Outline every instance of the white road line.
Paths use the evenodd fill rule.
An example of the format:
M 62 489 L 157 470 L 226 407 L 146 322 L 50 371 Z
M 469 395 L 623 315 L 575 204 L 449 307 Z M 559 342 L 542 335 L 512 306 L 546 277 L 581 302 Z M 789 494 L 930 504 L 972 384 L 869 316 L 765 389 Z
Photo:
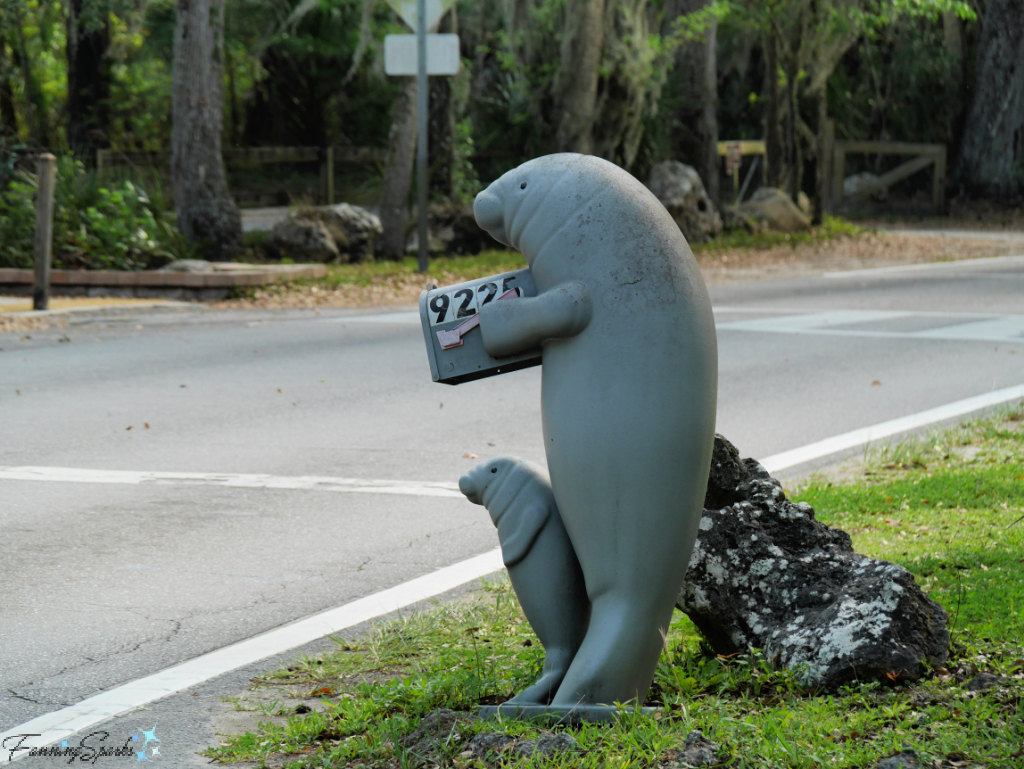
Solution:
M 1024 261 L 1024 256 L 1019 255 L 970 259 L 895 266 L 845 271 L 828 272 L 823 274 L 824 278 L 834 279 L 855 278 L 874 276 L 898 275 L 903 273 L 924 271 L 934 269 L 941 269 L 984 266 L 990 266 L 994 264 L 1014 264 Z
M 386 323 L 409 324 L 419 325 L 420 321 L 419 310 L 406 311 L 347 316 L 323 319 L 322 322 L 337 323 L 346 323 L 350 322 L 361 323 Z
M 42 747 L 67 738 L 75 733 L 164 697 L 197 685 L 235 669 L 259 661 L 396 610 L 433 597 L 503 568 L 499 548 L 372 595 L 223 648 L 88 698 L 74 705 L 44 715 L 0 733 L 0 747 L 9 739 L 28 734 L 41 735 L 25 741 L 25 747 Z M 1024 385 L 1019 385 L 847 433 L 762 459 L 761 464 L 771 473 L 857 446 L 1002 403 L 1024 398 Z M 25 751 L 9 755 L 15 761 L 28 755 Z
M 282 476 L 250 474 L 160 472 L 138 471 L 117 471 L 76 468 L 21 466 L 23 467 L 0 467 L 0 480 L 14 480 L 141 485 L 207 485 L 227 487 L 330 491 L 335 492 L 446 497 L 462 497 L 456 483 L 353 479 L 313 476 Z
M 866 445 L 884 438 L 957 417 L 992 406 L 1024 398 L 1024 384 L 962 400 L 905 417 L 885 422 L 836 436 L 795 449 L 770 456 L 760 461 L 767 471 L 773 472 L 798 465 L 858 446 Z
M 740 320 L 716 324 L 717 331 L 744 331 L 751 332 L 877 338 L 894 338 L 924 340 L 989 341 L 1024 344 L 1024 315 L 979 314 L 931 312 L 858 310 L 833 310 L 747 320 Z M 899 321 L 907 319 L 934 319 L 933 327 L 919 330 L 899 330 Z M 876 327 L 892 320 L 898 328 L 891 330 Z M 868 323 L 876 324 L 875 328 L 856 327 Z M 952 318 L 961 319 L 960 323 L 948 322 Z

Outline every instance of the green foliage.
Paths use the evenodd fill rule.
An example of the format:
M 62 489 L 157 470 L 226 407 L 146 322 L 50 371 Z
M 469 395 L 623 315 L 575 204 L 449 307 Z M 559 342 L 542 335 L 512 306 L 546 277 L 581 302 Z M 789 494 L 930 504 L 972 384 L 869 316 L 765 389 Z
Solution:
M 789 246 L 794 248 L 800 244 L 822 243 L 839 238 L 854 237 L 867 233 L 867 229 L 838 217 L 826 215 L 822 224 L 805 231 L 790 233 L 768 231 L 752 234 L 744 230 L 737 230 L 725 233 L 708 242 L 691 244 L 691 248 L 695 254 L 712 254 L 721 250 L 738 248 L 745 249 L 765 249 L 780 246 Z
M 158 266 L 177 258 L 196 258 L 196 246 L 188 243 L 175 228 L 168 212 L 150 199 L 140 187 L 127 180 L 107 185 L 100 183 L 94 174 L 86 172 L 82 163 L 65 156 L 59 158 L 54 203 L 53 265 L 56 269 L 94 269 L 139 270 Z M 36 176 L 21 170 L 0 195 L 0 243 L 5 244 L 0 256 L 0 267 L 32 268 L 34 252 Z

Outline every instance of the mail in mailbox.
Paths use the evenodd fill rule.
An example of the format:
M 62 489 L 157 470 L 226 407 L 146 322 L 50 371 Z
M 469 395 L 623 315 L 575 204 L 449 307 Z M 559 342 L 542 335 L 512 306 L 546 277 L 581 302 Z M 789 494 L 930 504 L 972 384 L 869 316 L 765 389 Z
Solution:
M 541 348 L 501 358 L 493 358 L 485 352 L 479 327 L 479 309 L 491 301 L 514 301 L 521 297 L 534 297 L 537 293 L 530 269 L 519 270 L 451 286 L 431 289 L 422 293 L 420 299 L 420 314 L 433 381 L 454 385 L 541 364 Z

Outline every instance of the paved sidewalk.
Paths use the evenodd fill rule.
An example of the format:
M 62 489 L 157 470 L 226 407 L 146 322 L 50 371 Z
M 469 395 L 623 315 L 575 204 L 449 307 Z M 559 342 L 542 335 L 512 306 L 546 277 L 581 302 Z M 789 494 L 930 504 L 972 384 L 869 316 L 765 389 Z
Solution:
M 184 306 L 184 302 L 162 299 L 146 299 L 115 297 L 50 297 L 49 310 L 43 311 L 33 311 L 32 297 L 16 296 L 0 296 L 0 315 L 34 316 L 127 307 Z

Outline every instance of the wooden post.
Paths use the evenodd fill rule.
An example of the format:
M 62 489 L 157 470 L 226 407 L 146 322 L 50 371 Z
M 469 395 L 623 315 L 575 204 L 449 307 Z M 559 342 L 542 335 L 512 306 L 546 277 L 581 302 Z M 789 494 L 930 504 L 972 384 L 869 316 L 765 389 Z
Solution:
M 822 165 L 821 171 L 822 175 L 821 192 L 823 198 L 822 203 L 822 213 L 831 215 L 834 213 L 832 199 L 833 150 L 835 134 L 835 125 L 833 120 L 827 118 L 823 126 L 822 145 L 819 161 Z
M 943 145 L 936 155 L 934 163 L 933 174 L 933 204 L 936 210 L 936 214 L 941 215 L 945 213 L 945 198 L 946 168 L 947 150 Z
M 50 290 L 50 273 L 52 254 L 52 245 L 56 160 L 55 156 L 47 153 L 38 157 L 38 179 L 36 209 L 36 223 L 34 256 L 35 278 L 33 293 L 33 310 L 47 310 Z

